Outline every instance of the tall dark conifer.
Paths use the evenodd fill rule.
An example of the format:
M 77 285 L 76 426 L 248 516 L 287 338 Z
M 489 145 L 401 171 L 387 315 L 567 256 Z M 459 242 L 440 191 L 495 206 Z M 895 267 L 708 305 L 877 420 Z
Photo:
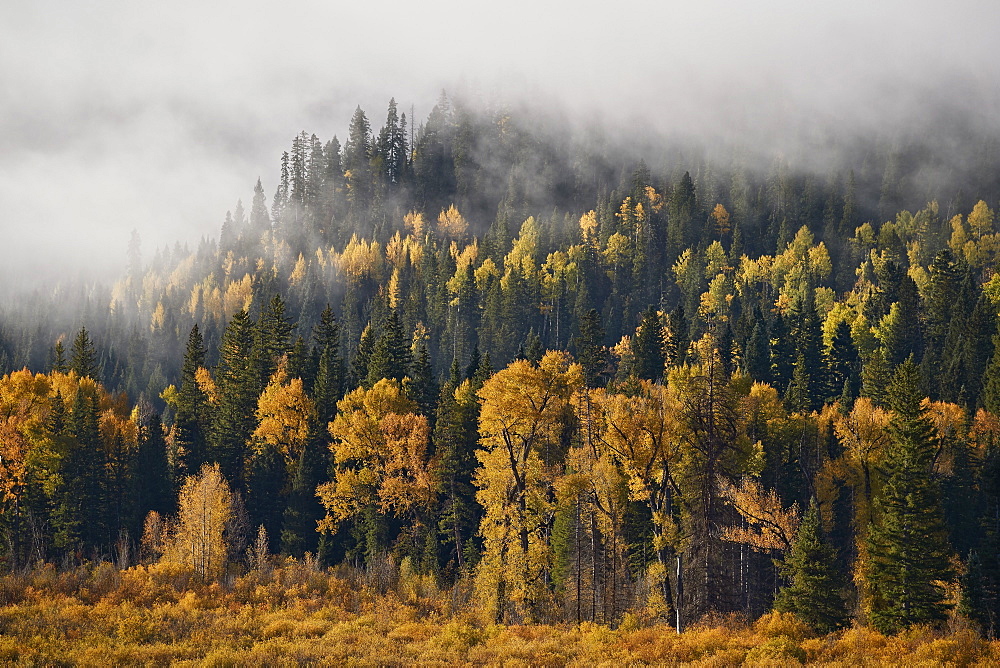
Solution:
M 894 413 L 890 425 L 891 447 L 886 460 L 887 480 L 875 503 L 875 518 L 868 535 L 869 557 L 867 588 L 871 606 L 871 621 L 881 632 L 892 633 L 916 624 L 941 622 L 947 617 L 948 606 L 943 585 L 953 575 L 950 563 L 951 552 L 937 483 L 932 476 L 934 452 L 934 428 L 921 404 L 919 371 L 911 359 L 901 365 L 893 375 L 889 397 Z

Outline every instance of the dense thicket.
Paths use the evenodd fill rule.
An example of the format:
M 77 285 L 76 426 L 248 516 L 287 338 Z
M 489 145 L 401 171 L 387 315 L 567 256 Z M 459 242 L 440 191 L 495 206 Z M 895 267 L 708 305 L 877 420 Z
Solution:
M 145 268 L 137 260 L 111 290 L 77 288 L 83 310 L 67 315 L 42 299 L 36 313 L 9 313 L 0 326 L 0 361 L 10 373 L 0 381 L 3 556 L 15 568 L 36 560 L 76 560 L 125 553 L 141 539 L 149 512 L 170 516 L 180 492 L 206 464 L 214 464 L 232 490 L 229 559 L 237 562 L 259 526 L 258 550 L 382 568 L 395 560 L 442 583 L 473 582 L 478 605 L 501 622 L 567 618 L 615 623 L 637 606 L 682 624 L 712 612 L 765 613 L 782 587 L 781 606 L 794 611 L 823 595 L 827 612 L 803 619 L 823 630 L 852 615 L 889 630 L 944 618 L 963 590 L 962 611 L 988 633 L 995 633 L 999 573 L 995 564 L 1000 350 L 994 346 L 1000 302 L 1000 236 L 991 206 L 1000 191 L 986 168 L 961 186 L 927 177 L 932 158 L 897 142 L 840 157 L 829 175 L 806 171 L 779 160 L 763 171 L 740 160 L 667 153 L 628 165 L 568 131 L 544 136 L 507 111 L 478 112 L 443 97 L 416 132 L 393 101 L 378 133 L 359 107 L 344 143 L 301 133 L 282 157 L 280 182 L 269 205 L 258 180 L 248 214 L 240 201 L 226 217 L 218 239 L 159 251 Z M 972 158 L 988 169 L 988 150 Z

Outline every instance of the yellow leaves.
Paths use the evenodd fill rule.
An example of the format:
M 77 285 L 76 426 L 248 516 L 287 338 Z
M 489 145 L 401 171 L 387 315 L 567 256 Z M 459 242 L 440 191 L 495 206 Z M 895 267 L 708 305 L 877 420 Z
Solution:
M 229 316 L 241 310 L 248 310 L 253 300 L 252 283 L 252 278 L 248 272 L 241 280 L 232 282 L 227 286 L 223 302 L 223 306 L 224 316 Z
M 620 233 L 616 232 L 610 236 L 603 252 L 606 264 L 613 266 L 626 263 L 630 258 L 630 252 L 631 244 L 628 237 Z
M 162 301 L 159 301 L 151 317 L 150 331 L 155 332 L 163 328 L 165 316 L 165 310 Z
M 597 241 L 597 236 L 598 222 L 595 210 L 590 210 L 582 215 L 579 221 L 579 225 L 581 233 L 581 237 L 586 244 L 596 245 Z
M 492 258 L 487 257 L 478 268 L 475 269 L 474 274 L 477 290 L 481 291 L 485 290 L 488 280 L 500 278 L 500 272 Z
M 415 506 L 429 503 L 435 483 L 427 459 L 429 428 L 426 417 L 416 414 L 416 404 L 405 395 L 397 382 L 383 378 L 369 390 L 357 388 L 338 403 L 339 413 L 329 427 L 333 440 L 331 447 L 335 462 L 335 480 L 320 487 L 317 492 L 328 513 L 324 523 L 328 530 L 367 506 L 376 505 L 383 512 L 402 514 Z
M 505 258 L 505 272 L 517 270 L 526 276 L 533 276 L 536 270 L 535 257 L 537 252 L 539 233 L 537 223 L 533 217 L 528 217 L 521 226 L 518 238 L 514 240 L 511 250 Z
M 725 479 L 719 480 L 719 492 L 721 497 L 738 512 L 743 519 L 742 526 L 724 527 L 721 538 L 728 541 L 746 544 L 755 550 L 764 551 L 774 550 L 783 551 L 790 549 L 800 521 L 797 504 L 793 504 L 789 509 L 784 508 L 774 490 L 764 490 L 759 481 L 750 477 L 744 477 L 738 487 Z
M 285 458 L 286 465 L 299 458 L 308 437 L 309 425 L 314 409 L 313 403 L 304 391 L 302 379 L 296 378 L 288 381 L 284 363 L 282 363 L 259 398 L 256 413 L 258 425 L 253 435 L 257 444 L 264 443 L 272 447 Z
M 949 246 L 955 254 L 962 254 L 965 246 L 969 240 L 965 225 L 961 214 L 956 214 L 949 222 L 952 232 L 949 242 Z
M 464 237 L 468 229 L 468 223 L 460 213 L 453 203 L 447 210 L 442 210 L 438 217 L 437 224 L 437 230 L 443 237 L 451 239 L 460 239 Z
M 968 226 L 973 234 L 978 238 L 982 237 L 993 232 L 994 213 L 984 200 L 979 200 L 973 208 L 967 219 Z
M 178 499 L 179 508 L 176 529 L 168 541 L 164 561 L 187 565 L 206 580 L 215 579 L 223 573 L 226 561 L 226 546 L 222 536 L 231 512 L 231 495 L 229 487 L 217 464 L 210 466 L 206 464 L 197 476 L 189 476 L 185 481 Z
M 290 285 L 295 286 L 301 285 L 305 278 L 307 265 L 302 253 L 300 253 L 289 277 L 289 281 Z
M 886 431 L 891 415 L 885 410 L 875 406 L 868 397 L 859 397 L 855 402 L 851 413 L 834 423 L 835 433 L 853 458 L 866 462 L 877 462 L 883 454 L 888 444 L 888 435 Z
M 214 405 L 218 405 L 218 390 L 209 370 L 203 367 L 199 367 L 196 371 L 195 376 L 195 380 L 199 388 L 206 396 L 210 404 Z
M 717 234 L 721 236 L 729 232 L 731 222 L 729 213 L 721 203 L 717 203 L 713 209 L 710 215 L 715 225 Z
M 595 403 L 601 413 L 604 426 L 600 436 L 602 442 L 612 453 L 629 477 L 633 498 L 648 498 L 650 485 L 660 484 L 661 472 L 679 459 L 680 434 L 681 426 L 679 421 L 680 407 L 674 393 L 665 386 L 644 380 L 641 384 L 641 392 L 634 396 L 600 393 L 595 395 Z
M 404 216 L 404 223 L 405 229 L 418 239 L 423 237 L 427 226 L 423 215 L 421 212 L 411 211 Z
M 380 244 L 374 240 L 368 242 L 354 234 L 342 252 L 336 258 L 336 264 L 341 271 L 356 280 L 366 276 L 374 276 L 380 268 L 382 254 Z
M 644 192 L 652 210 L 657 213 L 661 211 L 664 205 L 664 197 L 651 186 L 646 186 Z

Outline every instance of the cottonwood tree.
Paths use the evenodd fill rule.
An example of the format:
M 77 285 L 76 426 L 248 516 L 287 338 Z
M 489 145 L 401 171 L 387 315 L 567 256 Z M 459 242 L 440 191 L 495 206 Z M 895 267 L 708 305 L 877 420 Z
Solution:
M 480 527 L 485 549 L 477 573 L 477 593 L 484 607 L 496 620 L 535 619 L 546 599 L 546 582 L 549 576 L 551 553 L 548 537 L 554 510 L 551 487 L 561 472 L 566 450 L 566 434 L 572 417 L 571 396 L 582 387 L 583 371 L 565 352 L 548 351 L 537 366 L 524 359 L 516 360 L 485 382 L 478 394 L 482 402 L 480 421 L 481 450 L 477 453 L 481 466 L 476 475 L 477 497 L 485 512 Z

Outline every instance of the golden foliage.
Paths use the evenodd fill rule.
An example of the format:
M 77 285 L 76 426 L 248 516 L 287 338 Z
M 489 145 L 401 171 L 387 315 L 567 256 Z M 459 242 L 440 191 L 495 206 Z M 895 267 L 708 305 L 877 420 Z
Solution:
M 369 506 L 377 506 L 381 511 L 402 515 L 416 506 L 423 506 L 430 502 L 434 486 L 434 476 L 427 457 L 429 429 L 426 417 L 417 414 L 417 406 L 402 390 L 398 382 L 383 378 L 370 389 L 358 388 L 338 402 L 338 414 L 328 427 L 333 439 L 330 447 L 334 457 L 334 480 L 320 486 L 317 492 L 328 513 L 322 524 L 325 530 L 333 530 L 340 521 L 347 519 Z
M 211 466 L 206 464 L 198 475 L 188 477 L 183 484 L 178 501 L 178 516 L 174 532 L 166 541 L 164 560 L 186 566 L 205 580 L 215 580 L 223 573 L 226 563 L 226 546 L 223 535 L 231 510 L 231 495 L 229 487 L 217 464 Z
M 447 210 L 442 210 L 437 219 L 437 231 L 444 237 L 450 239 L 460 239 L 464 237 L 468 229 L 468 223 L 453 203 Z
M 738 486 L 724 479 L 719 479 L 719 492 L 721 497 L 738 512 L 743 520 L 742 525 L 725 527 L 721 535 L 724 540 L 745 544 L 759 551 L 786 551 L 791 548 L 800 520 L 797 503 L 786 509 L 782 505 L 775 490 L 764 490 L 759 481 L 751 477 L 744 477 Z
M 284 358 L 259 398 L 256 413 L 258 425 L 253 434 L 256 444 L 264 443 L 270 446 L 284 457 L 286 465 L 297 460 L 305 446 L 314 409 L 313 403 L 306 393 L 301 378 L 287 379 L 286 362 Z

